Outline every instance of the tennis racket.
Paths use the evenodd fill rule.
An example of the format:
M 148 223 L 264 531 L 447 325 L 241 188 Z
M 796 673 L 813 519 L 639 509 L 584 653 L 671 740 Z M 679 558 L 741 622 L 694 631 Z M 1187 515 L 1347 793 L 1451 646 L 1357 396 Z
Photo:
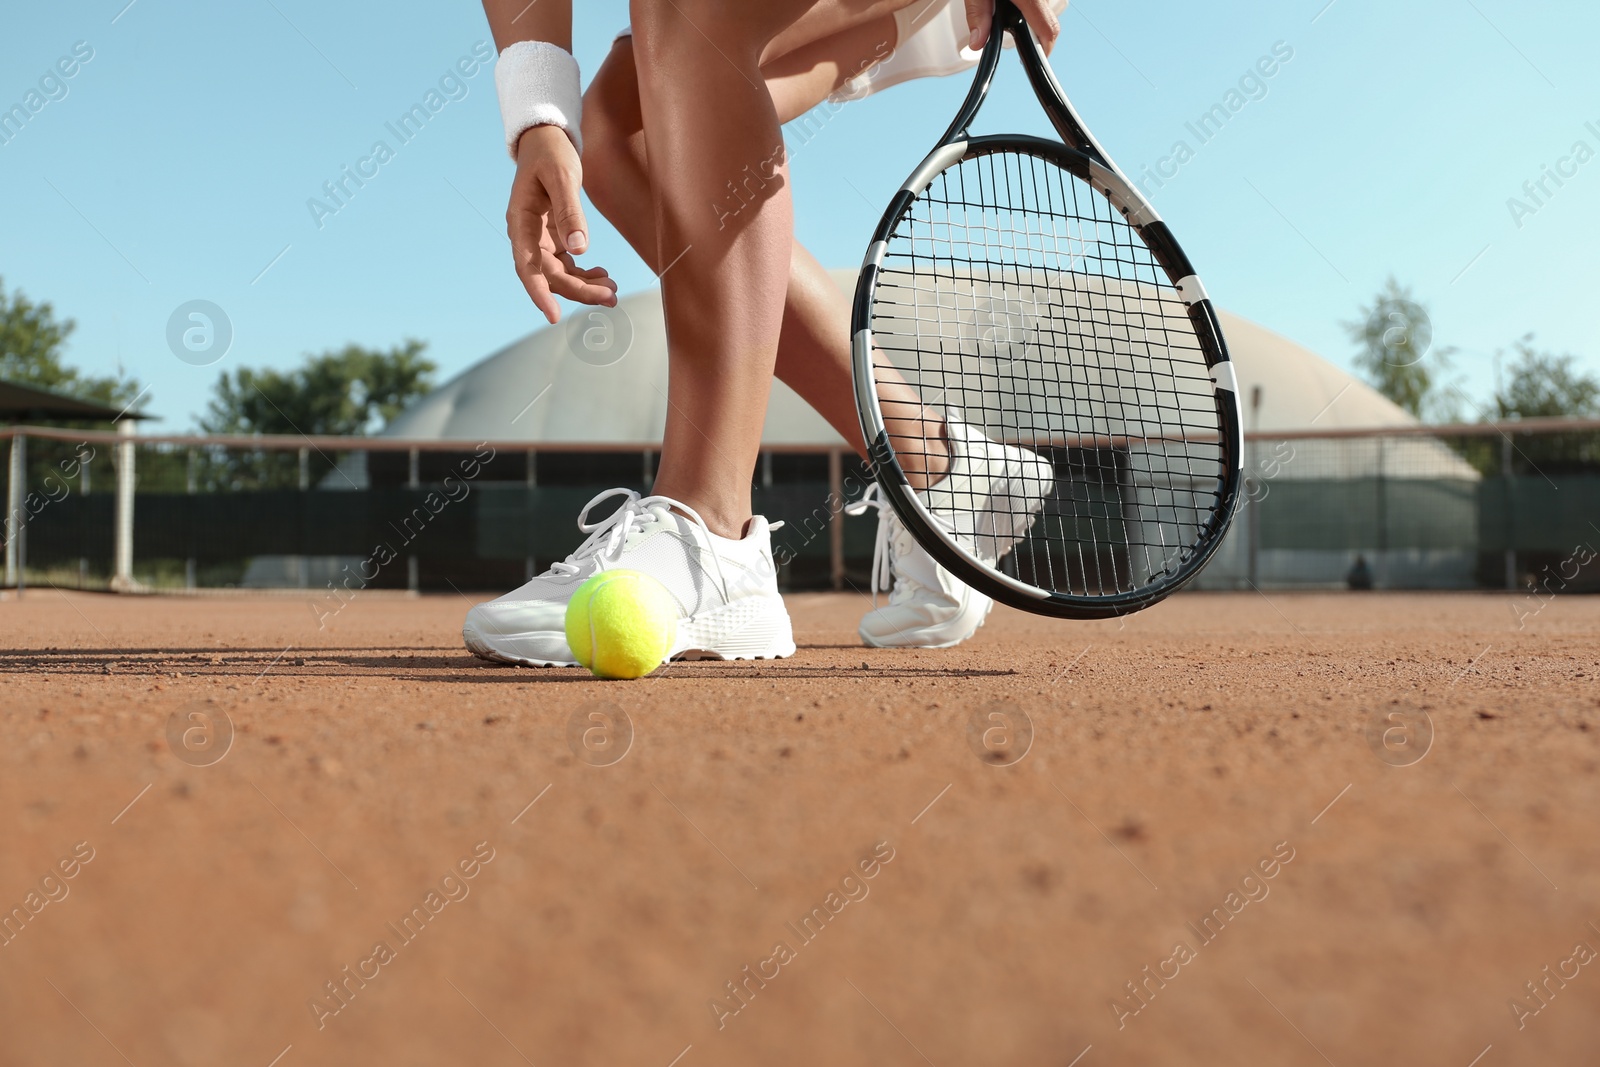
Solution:
M 1189 260 L 1150 204 L 1095 142 L 1062 91 L 1038 44 L 1012 0 L 997 0 L 994 26 L 969 93 L 946 133 L 895 195 L 873 235 L 856 288 L 852 323 L 854 390 L 874 476 L 899 520 L 941 565 L 979 592 L 1023 610 L 1067 618 L 1110 618 L 1148 607 L 1188 582 L 1214 552 L 1229 526 L 1241 486 L 1242 446 L 1238 385 L 1214 309 Z M 1007 33 L 1059 142 L 1022 134 L 972 136 L 968 131 L 989 93 Z M 938 470 L 948 455 L 948 475 L 925 490 L 912 490 L 905 468 Z

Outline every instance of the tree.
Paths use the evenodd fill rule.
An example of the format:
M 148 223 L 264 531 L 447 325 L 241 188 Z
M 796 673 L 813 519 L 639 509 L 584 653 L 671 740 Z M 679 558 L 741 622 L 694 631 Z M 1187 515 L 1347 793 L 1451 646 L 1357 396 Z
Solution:
M 1509 379 L 1495 400 L 1500 418 L 1567 417 L 1600 417 L 1600 379 L 1576 370 L 1575 357 L 1570 354 L 1557 355 L 1536 350 L 1531 332 L 1518 340 L 1512 347 L 1520 358 L 1509 370 Z
M 18 289 L 8 295 L 0 278 L 0 381 L 28 386 L 122 409 L 142 393 L 138 382 L 128 378 L 87 376 L 63 362 L 63 350 L 76 325 L 72 319 L 57 318 L 51 303 L 34 303 Z M 109 449 L 36 437 L 28 440 L 26 483 L 33 490 L 60 485 L 61 472 L 86 461 L 92 464 L 96 480 L 102 487 L 111 484 L 103 479 L 109 472 Z M 54 424 L 66 428 L 106 429 L 103 422 L 72 420 Z
M 1432 349 L 1432 324 L 1425 307 L 1415 300 L 1409 288 L 1390 277 L 1369 307 L 1360 308 L 1360 320 L 1342 324 L 1351 338 L 1360 348 L 1354 363 L 1381 393 L 1418 418 L 1431 410 L 1449 416 L 1455 407 L 1440 397 L 1438 374 L 1447 367 L 1453 349 Z
M 57 319 L 50 303 L 33 303 L 18 289 L 8 296 L 0 278 L 0 380 L 59 393 L 112 406 L 121 406 L 140 394 L 140 386 L 135 380 L 123 378 L 86 376 L 62 362 L 62 349 L 77 325 L 70 319 Z
M 1511 346 L 1520 358 L 1508 368 L 1508 380 L 1498 389 L 1493 409 L 1500 420 L 1547 417 L 1600 417 L 1600 379 L 1576 369 L 1574 356 L 1542 352 L 1534 347 L 1532 334 L 1525 335 Z M 1501 473 L 1502 456 L 1510 459 L 1514 471 L 1525 473 L 1535 472 L 1541 478 L 1571 472 L 1593 472 L 1600 463 L 1600 433 L 1593 431 L 1570 431 L 1524 434 L 1511 430 L 1514 447 L 1503 452 L 1497 440 L 1481 439 L 1486 453 L 1481 461 L 1473 460 L 1484 473 Z
M 290 371 L 240 369 L 220 376 L 201 427 L 208 433 L 253 434 L 361 435 L 380 429 L 415 399 L 430 392 L 435 364 L 423 356 L 426 343 L 412 339 L 383 352 L 348 343 L 343 349 L 310 356 L 302 366 Z
M 426 343 L 410 339 L 385 351 L 354 345 L 308 357 L 302 366 L 291 371 L 240 369 L 220 375 L 200 429 L 215 434 L 363 435 L 382 428 L 414 400 L 431 392 L 436 365 L 423 355 Z M 289 487 L 299 484 L 298 455 L 294 452 L 264 452 L 248 455 L 209 452 L 199 477 L 208 487 L 233 489 Z M 333 456 L 315 450 L 307 457 L 313 485 L 337 462 Z

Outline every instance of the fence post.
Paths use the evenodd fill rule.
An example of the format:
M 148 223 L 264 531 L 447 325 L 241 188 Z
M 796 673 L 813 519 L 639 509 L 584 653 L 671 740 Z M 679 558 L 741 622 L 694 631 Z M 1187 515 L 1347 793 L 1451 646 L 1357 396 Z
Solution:
M 415 489 L 420 488 L 420 463 L 419 450 L 413 446 L 408 452 L 408 488 Z M 419 591 L 419 564 L 417 556 L 413 553 L 408 555 L 407 588 L 410 593 L 415 594 Z
M 1245 447 L 1248 460 L 1243 487 L 1246 508 L 1246 581 L 1250 588 L 1259 590 L 1260 516 L 1263 497 L 1256 491 L 1259 486 L 1254 462 L 1255 442 L 1249 442 Z
M 116 423 L 117 434 L 121 439 L 116 446 L 116 480 L 114 522 L 114 564 L 111 588 L 113 592 L 136 592 L 137 587 L 132 574 L 133 565 L 134 513 L 136 480 L 134 435 L 138 426 L 134 420 L 124 418 Z
M 1249 587 L 1259 592 L 1259 569 L 1261 497 L 1255 490 L 1259 487 L 1258 442 L 1251 438 L 1246 438 L 1244 445 L 1244 456 L 1246 467 L 1243 486 L 1249 506 L 1246 551 L 1246 579 Z M 1250 430 L 1252 434 L 1259 431 L 1259 416 L 1263 395 L 1263 386 L 1255 385 L 1251 387 L 1250 402 Z
M 25 561 L 20 551 L 20 535 L 25 521 L 26 437 L 19 433 L 11 438 L 8 469 L 5 528 L 5 585 L 22 590 L 20 575 Z
M 81 460 L 80 465 L 80 496 L 85 498 L 89 497 L 91 486 L 91 477 L 90 472 L 91 460 L 83 457 L 82 449 L 87 445 L 80 444 L 78 454 Z M 78 589 L 87 589 L 88 559 L 84 556 L 80 556 L 78 560 Z
M 298 467 L 297 485 L 300 493 L 305 494 L 310 490 L 309 459 L 309 447 L 303 446 L 298 449 L 297 459 Z M 294 556 L 294 567 L 295 587 L 306 588 L 308 584 L 308 559 L 302 552 Z M 298 547 L 303 548 L 303 537 L 307 502 L 303 495 L 299 502 L 300 527 L 297 533 L 302 539 L 302 543 Z
M 1501 443 L 1501 465 L 1505 488 L 1505 528 L 1506 546 L 1504 552 L 1505 587 L 1508 591 L 1518 589 L 1515 519 L 1514 484 L 1512 460 L 1513 444 L 1509 435 L 1502 430 Z
M 842 451 L 834 447 L 828 453 L 828 468 L 830 492 L 830 527 L 829 531 L 830 551 L 830 576 L 832 590 L 837 591 L 843 590 L 845 574 L 843 537 L 844 531 L 844 506 L 842 476 Z
M 537 454 L 536 449 L 530 446 L 526 453 L 525 460 L 525 480 L 530 506 L 534 496 L 533 491 L 537 486 Z M 525 581 L 531 580 L 534 576 L 536 563 L 535 556 L 531 553 L 525 556 Z M 529 523 L 529 529 L 533 529 L 533 524 Z
M 186 493 L 193 498 L 197 493 L 198 472 L 197 468 L 198 460 L 197 450 L 191 445 L 186 452 Z M 185 561 L 185 589 L 194 590 L 197 586 L 197 562 L 192 550 Z M 192 547 L 195 530 L 190 530 L 190 543 Z
M 1376 547 L 1375 588 L 1387 588 L 1388 570 L 1388 544 L 1385 463 L 1385 439 L 1381 436 L 1376 439 Z

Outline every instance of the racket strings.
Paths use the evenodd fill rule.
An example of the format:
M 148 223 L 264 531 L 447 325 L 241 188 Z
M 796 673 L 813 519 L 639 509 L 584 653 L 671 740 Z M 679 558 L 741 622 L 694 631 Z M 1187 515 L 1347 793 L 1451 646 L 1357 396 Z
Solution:
M 924 411 L 904 402 L 882 404 L 893 448 L 905 467 L 937 469 L 946 451 L 941 421 L 926 412 L 952 413 L 993 442 L 1026 450 L 1054 465 L 1054 483 L 1036 517 L 1027 496 L 995 492 L 976 479 L 946 486 L 940 497 L 941 517 L 959 533 L 1003 551 L 1001 531 L 1027 529 L 1027 535 L 1002 565 L 1008 573 L 1041 590 L 1104 597 L 1161 584 L 1198 550 L 1219 503 L 1226 453 L 1203 349 L 1180 297 L 1148 246 L 1109 201 L 1068 170 L 1040 157 L 1001 150 L 969 158 L 942 173 L 902 216 L 887 245 L 871 314 L 881 396 L 903 381 L 916 391 Z

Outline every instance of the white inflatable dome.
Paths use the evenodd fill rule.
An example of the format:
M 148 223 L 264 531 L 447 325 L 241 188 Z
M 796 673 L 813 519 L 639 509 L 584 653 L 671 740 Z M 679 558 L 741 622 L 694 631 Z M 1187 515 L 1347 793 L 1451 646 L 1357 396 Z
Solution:
M 647 444 L 661 440 L 666 412 L 667 349 L 658 289 L 623 296 L 615 310 L 568 307 L 563 323 L 536 331 L 469 367 L 397 418 L 383 434 L 403 438 L 516 441 L 544 444 Z M 1238 316 L 1219 312 L 1240 382 L 1247 429 L 1267 431 L 1331 430 L 1415 425 L 1415 419 L 1372 388 L 1298 344 Z M 768 444 L 830 447 L 842 443 L 838 435 L 785 385 L 774 383 L 763 440 Z M 854 292 L 855 270 L 833 270 L 833 279 L 846 294 Z M 1253 417 L 1249 402 L 1254 388 L 1261 388 L 1261 403 Z

